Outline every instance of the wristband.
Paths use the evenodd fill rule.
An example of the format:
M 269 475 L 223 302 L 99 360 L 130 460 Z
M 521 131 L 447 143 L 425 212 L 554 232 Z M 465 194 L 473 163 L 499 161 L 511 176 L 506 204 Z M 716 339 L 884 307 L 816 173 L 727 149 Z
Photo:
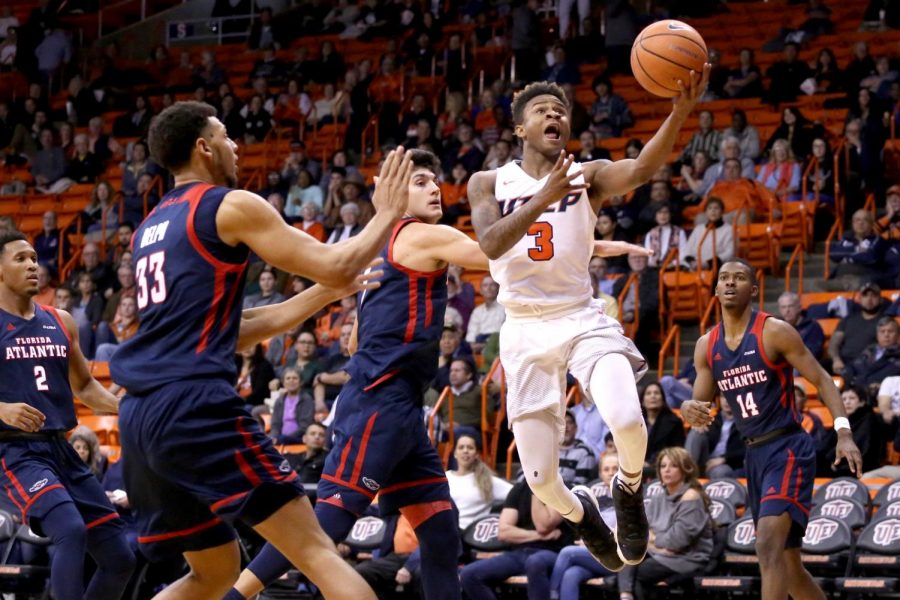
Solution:
M 844 429 L 851 430 L 849 420 L 845 417 L 839 417 L 834 419 L 834 430 L 837 431 Z

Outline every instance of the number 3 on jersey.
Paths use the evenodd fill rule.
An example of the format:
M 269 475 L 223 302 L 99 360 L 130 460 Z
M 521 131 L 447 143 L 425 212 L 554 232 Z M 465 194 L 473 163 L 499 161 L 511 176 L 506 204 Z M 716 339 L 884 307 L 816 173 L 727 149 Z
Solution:
M 754 401 L 752 392 L 745 395 L 747 396 L 739 395 L 737 397 L 737 401 L 741 409 L 741 416 L 745 419 L 752 416 L 756 416 L 759 414 L 757 406 Z
M 163 268 L 165 261 L 165 251 L 159 251 L 139 259 L 136 264 L 135 275 L 137 287 L 137 304 L 139 309 L 145 308 L 149 301 L 156 305 L 166 300 L 167 292 L 166 283 Z M 152 285 L 148 282 L 152 276 Z
M 534 237 L 535 247 L 528 248 L 528 255 L 531 260 L 536 261 L 547 261 L 554 257 L 554 248 L 552 240 L 553 234 L 553 226 L 548 222 L 537 221 L 527 230 L 527 236 Z

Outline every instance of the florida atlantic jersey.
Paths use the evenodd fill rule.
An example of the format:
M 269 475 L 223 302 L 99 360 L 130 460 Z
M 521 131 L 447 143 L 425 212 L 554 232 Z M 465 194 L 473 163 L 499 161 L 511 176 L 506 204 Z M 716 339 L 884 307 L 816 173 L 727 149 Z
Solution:
M 0 310 L 0 349 L 4 358 L 0 372 L 0 398 L 3 402 L 28 404 L 42 412 L 46 418 L 42 431 L 67 431 L 77 424 L 73 401 L 73 396 L 68 377 L 70 341 L 69 334 L 55 309 L 35 304 L 35 316 L 28 320 Z M 0 430 L 16 430 L 1 422 Z
M 779 429 L 799 425 L 801 419 L 794 402 L 793 367 L 785 360 L 775 364 L 766 356 L 763 341 L 764 322 L 772 315 L 762 312 L 753 311 L 739 347 L 733 351 L 729 349 L 725 341 L 724 323 L 720 323 L 710 334 L 707 350 L 707 360 L 711 368 L 719 391 L 731 407 L 738 430 L 743 437 L 757 437 Z
M 176 188 L 168 193 L 135 232 L 132 242 L 140 324 L 136 335 L 118 347 L 111 362 L 111 377 L 132 394 L 141 394 L 176 381 L 201 378 L 233 378 L 235 374 L 235 357 L 249 249 L 245 245 L 229 246 L 217 234 L 216 213 L 229 189 L 200 183 L 190 183 Z
M 587 193 L 582 191 L 572 194 L 549 206 L 519 241 L 502 256 L 490 262 L 490 273 L 501 289 L 498 298 L 502 305 L 560 305 L 589 300 L 593 295 L 588 267 L 593 250 L 593 233 L 597 218 L 592 209 Z M 544 187 L 550 174 L 539 180 L 533 178 L 524 172 L 516 160 L 496 169 L 495 196 L 503 217 L 519 209 Z M 572 163 L 569 173 L 580 169 L 579 163 Z M 573 183 L 581 184 L 585 181 L 580 175 Z
M 418 220 L 407 217 L 397 224 L 387 245 L 380 254 L 385 263 L 380 267 L 384 272 L 379 288 L 361 293 L 357 309 L 358 335 L 358 349 L 345 368 L 354 380 L 360 381 L 366 386 L 401 369 L 424 384 L 432 380 L 438 368 L 439 348 L 447 302 L 447 268 L 429 272 L 416 271 L 394 261 L 393 248 L 396 239 L 402 228 Z

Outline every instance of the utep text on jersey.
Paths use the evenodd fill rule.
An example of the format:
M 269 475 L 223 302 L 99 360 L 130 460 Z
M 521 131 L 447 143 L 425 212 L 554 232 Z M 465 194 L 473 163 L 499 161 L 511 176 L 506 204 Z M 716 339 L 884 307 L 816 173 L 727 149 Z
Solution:
M 793 391 L 793 367 L 783 359 L 778 363 L 773 363 L 765 353 L 763 342 L 763 329 L 765 321 L 772 315 L 762 312 L 753 311 L 740 345 L 735 351 L 731 351 L 725 342 L 724 323 L 717 325 L 710 334 L 707 350 L 707 358 L 719 390 L 731 406 L 737 428 L 743 437 L 755 438 L 779 429 L 791 427 L 802 422 L 795 406 Z
M 34 318 L 27 320 L 0 310 L 0 351 L 3 357 L 3 365 L 0 371 L 0 401 L 14 403 L 23 402 L 41 411 L 47 418 L 41 431 L 67 431 L 77 425 L 72 392 L 68 378 L 70 341 L 68 332 L 55 309 L 36 304 Z M 14 429 L 0 422 L 0 430 Z
M 245 245 L 229 246 L 219 238 L 215 221 L 217 211 L 229 189 L 200 183 L 190 183 L 171 190 L 144 221 L 133 236 L 133 255 L 140 323 L 137 334 L 118 348 L 111 362 L 111 373 L 114 380 L 132 393 L 146 393 L 165 384 L 188 379 L 221 378 L 232 379 L 235 374 L 234 355 L 236 348 L 249 250 Z

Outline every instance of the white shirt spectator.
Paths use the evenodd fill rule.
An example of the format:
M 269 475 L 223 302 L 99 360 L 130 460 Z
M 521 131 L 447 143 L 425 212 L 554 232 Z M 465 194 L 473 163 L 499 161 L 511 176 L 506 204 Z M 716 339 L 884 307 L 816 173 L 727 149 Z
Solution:
M 476 520 L 490 513 L 492 502 L 487 502 L 482 498 L 475 479 L 475 473 L 468 473 L 464 475 L 459 475 L 452 471 L 447 471 L 446 475 L 448 480 L 451 496 L 456 504 L 459 511 L 459 528 L 463 529 Z M 495 476 L 492 479 L 492 495 L 495 500 L 504 500 L 513 485 L 508 482 Z
M 474 309 L 469 320 L 466 341 L 472 344 L 478 342 L 478 336 L 488 336 L 499 331 L 505 319 L 505 309 L 496 301 L 500 286 L 492 279 L 490 275 L 486 275 L 482 280 L 480 290 L 485 302 Z
M 879 406 L 882 406 L 882 397 L 888 398 L 889 406 L 890 411 L 895 415 L 900 414 L 900 376 L 891 376 L 885 378 L 882 382 L 878 392 Z
M 592 449 L 596 457 L 600 457 L 605 450 L 605 438 L 608 432 L 610 431 L 595 404 L 589 401 L 585 401 L 572 407 L 568 410 L 572 413 L 576 420 L 579 439 Z

